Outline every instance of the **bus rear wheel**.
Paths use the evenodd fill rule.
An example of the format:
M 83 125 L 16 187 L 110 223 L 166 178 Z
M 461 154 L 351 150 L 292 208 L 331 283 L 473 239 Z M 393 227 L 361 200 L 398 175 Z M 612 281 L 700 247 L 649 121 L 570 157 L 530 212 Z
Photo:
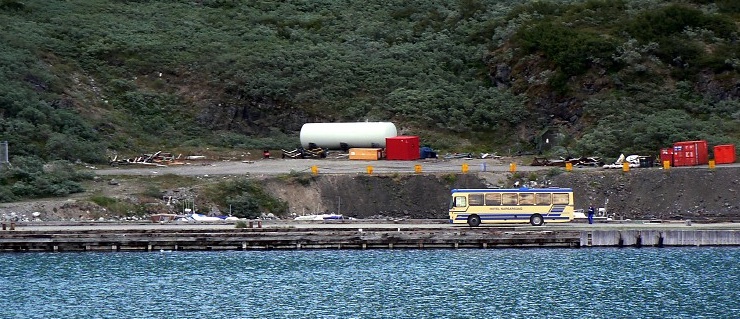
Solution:
M 539 214 L 533 214 L 530 218 L 530 224 L 533 226 L 542 226 L 544 223 L 544 218 Z
M 480 225 L 481 221 L 480 217 L 477 215 L 472 215 L 468 217 L 467 223 L 472 227 L 476 227 Z

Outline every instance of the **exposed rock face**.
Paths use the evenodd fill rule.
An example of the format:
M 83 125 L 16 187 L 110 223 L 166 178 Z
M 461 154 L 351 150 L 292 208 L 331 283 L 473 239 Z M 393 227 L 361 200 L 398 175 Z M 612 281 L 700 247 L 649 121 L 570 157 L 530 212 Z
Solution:
M 740 168 L 719 167 L 714 171 L 703 168 L 673 169 L 667 171 L 655 169 L 634 169 L 627 173 L 619 171 L 600 171 L 572 174 L 562 174 L 554 178 L 554 182 L 560 185 L 565 185 L 575 188 L 576 203 L 581 209 L 591 204 L 598 207 L 606 207 L 610 214 L 615 214 L 617 219 L 688 219 L 706 221 L 717 221 L 740 220 Z
M 227 102 L 207 102 L 200 108 L 201 112 L 198 116 L 198 122 L 214 130 L 227 130 L 245 134 L 264 135 L 269 134 L 271 128 L 278 127 L 287 133 L 300 131 L 302 124 L 313 120 L 304 112 L 298 109 L 270 99 L 239 99 Z
M 356 175 L 321 175 L 312 179 L 310 185 L 302 185 L 275 180 L 267 181 L 268 188 L 275 194 L 288 202 L 292 212 L 309 214 L 317 212 L 330 212 L 358 218 L 378 218 L 389 217 L 393 218 L 434 219 L 447 218 L 447 212 L 450 190 L 454 188 L 486 188 L 485 183 L 474 174 L 460 175 L 453 174 L 435 175 L 390 175 L 378 176 Z
M 740 98 L 740 80 L 725 76 L 724 77 L 728 79 L 720 80 L 723 76 L 723 74 L 718 75 L 708 72 L 704 72 L 700 74 L 698 79 L 695 84 L 695 88 L 697 92 L 701 92 L 705 99 L 712 101 L 720 101 Z
M 740 221 L 740 168 L 719 167 L 713 171 L 705 169 L 674 169 L 667 171 L 656 169 L 634 169 L 629 172 L 593 170 L 559 174 L 550 180 L 550 186 L 570 187 L 575 190 L 576 209 L 585 209 L 591 204 L 597 207 L 606 207 L 607 213 L 617 219 L 656 219 L 673 220 L 690 219 L 698 221 Z M 338 212 L 348 216 L 359 218 L 383 217 L 433 219 L 447 218 L 447 210 L 450 190 L 454 188 L 486 188 L 486 182 L 474 174 L 378 176 L 349 175 L 319 176 L 313 179 L 310 186 L 295 185 L 286 187 L 283 181 L 281 188 L 285 196 L 280 196 L 291 204 L 291 211 L 303 206 L 308 213 L 316 211 Z M 272 180 L 273 188 L 279 186 Z

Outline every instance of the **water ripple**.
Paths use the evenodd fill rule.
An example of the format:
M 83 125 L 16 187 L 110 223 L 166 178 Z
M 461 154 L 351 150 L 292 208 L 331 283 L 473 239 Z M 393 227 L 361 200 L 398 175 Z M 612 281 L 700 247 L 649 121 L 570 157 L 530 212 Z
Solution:
M 299 251 L 110 253 L 44 253 L 0 254 L 0 317 L 9 318 L 533 318 L 731 318 L 740 313 L 739 276 L 740 248 L 702 248 L 586 249 L 550 249 Z

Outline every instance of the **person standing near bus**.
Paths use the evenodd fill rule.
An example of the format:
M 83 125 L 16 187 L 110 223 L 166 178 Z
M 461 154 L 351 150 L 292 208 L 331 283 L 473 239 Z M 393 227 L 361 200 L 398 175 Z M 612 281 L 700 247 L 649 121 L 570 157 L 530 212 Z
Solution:
M 589 224 L 593 224 L 593 219 L 595 211 L 593 205 L 591 205 L 588 210 L 588 216 L 587 214 Z

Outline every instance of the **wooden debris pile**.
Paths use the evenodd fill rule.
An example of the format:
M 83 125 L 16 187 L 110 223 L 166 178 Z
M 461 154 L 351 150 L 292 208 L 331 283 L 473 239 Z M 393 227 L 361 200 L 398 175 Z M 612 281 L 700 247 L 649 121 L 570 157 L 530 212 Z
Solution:
M 126 165 L 130 165 L 134 164 L 139 165 L 161 166 L 160 167 L 171 165 L 181 165 L 186 164 L 181 160 L 183 159 L 182 154 L 175 156 L 171 153 L 159 151 L 152 154 L 143 154 L 139 156 L 131 158 L 119 159 L 117 155 L 110 159 L 109 163 L 111 166 Z M 191 159 L 191 156 L 183 158 L 185 159 Z
M 301 147 L 293 150 L 288 150 L 282 149 L 282 158 L 302 159 L 309 158 L 327 158 L 327 150 L 320 148 L 305 149 Z
M 546 166 L 565 167 L 567 163 L 571 163 L 575 167 L 582 167 L 586 166 L 595 167 L 601 167 L 605 163 L 598 157 L 587 157 L 562 159 L 553 160 L 542 157 L 534 157 L 531 166 Z

